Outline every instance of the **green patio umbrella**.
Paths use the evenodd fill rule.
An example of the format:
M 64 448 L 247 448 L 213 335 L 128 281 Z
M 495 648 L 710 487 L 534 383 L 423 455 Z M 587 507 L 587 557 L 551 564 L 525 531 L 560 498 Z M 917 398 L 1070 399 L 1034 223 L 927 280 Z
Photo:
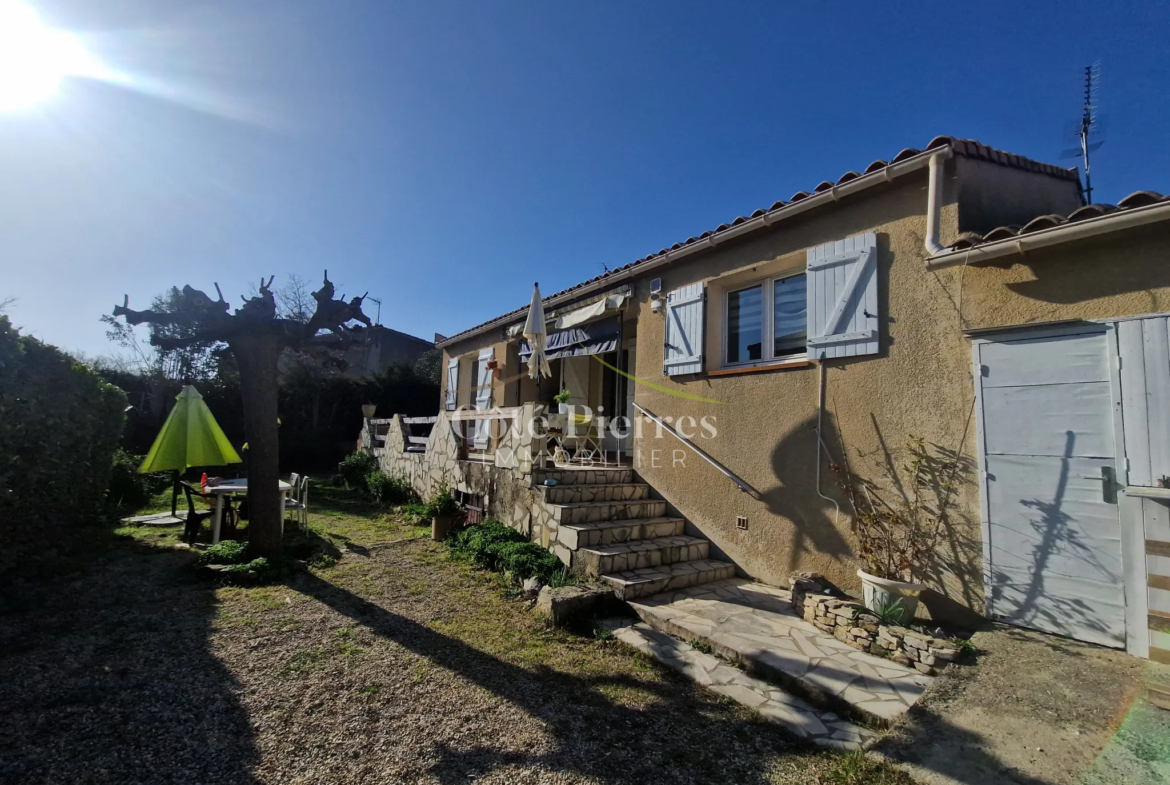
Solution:
M 186 385 L 176 399 L 177 403 L 170 413 L 138 471 L 144 473 L 173 470 L 175 474 L 175 492 L 172 502 L 172 515 L 176 510 L 179 474 L 190 466 L 221 466 L 242 461 L 194 386 Z

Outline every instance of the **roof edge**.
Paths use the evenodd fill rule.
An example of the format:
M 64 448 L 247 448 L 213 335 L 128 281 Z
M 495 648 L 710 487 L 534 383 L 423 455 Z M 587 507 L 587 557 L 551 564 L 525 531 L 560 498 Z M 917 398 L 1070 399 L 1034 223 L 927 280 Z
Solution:
M 1119 231 L 1162 221 L 1170 220 L 1170 201 L 1161 201 L 1130 209 L 1110 211 L 1095 217 L 1073 222 L 1067 222 L 979 245 L 953 250 L 928 258 L 925 263 L 928 270 L 934 270 L 980 262 L 1012 254 L 1023 255 L 1029 250 L 1056 245 L 1087 237 Z
M 782 204 L 742 223 L 714 232 L 695 242 L 677 247 L 614 272 L 607 276 L 568 291 L 545 298 L 543 302 L 546 308 L 553 307 L 594 292 L 618 282 L 639 276 L 648 271 L 697 252 L 712 248 L 722 243 L 803 213 L 811 209 L 839 201 L 841 197 L 885 183 L 893 179 L 927 167 L 931 158 L 938 156 L 950 158 L 954 152 L 948 143 L 912 155 L 875 171 L 832 186 L 801 200 Z M 508 313 L 455 336 L 435 346 L 441 349 L 518 319 L 524 309 Z

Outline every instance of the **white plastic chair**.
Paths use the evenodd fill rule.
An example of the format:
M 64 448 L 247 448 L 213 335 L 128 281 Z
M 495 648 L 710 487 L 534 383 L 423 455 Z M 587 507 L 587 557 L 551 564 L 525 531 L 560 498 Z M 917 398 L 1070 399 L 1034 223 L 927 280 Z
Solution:
M 302 531 L 307 530 L 308 522 L 308 491 L 309 477 L 292 474 L 290 478 L 291 489 L 285 503 L 285 515 L 290 510 L 295 511 L 298 524 Z

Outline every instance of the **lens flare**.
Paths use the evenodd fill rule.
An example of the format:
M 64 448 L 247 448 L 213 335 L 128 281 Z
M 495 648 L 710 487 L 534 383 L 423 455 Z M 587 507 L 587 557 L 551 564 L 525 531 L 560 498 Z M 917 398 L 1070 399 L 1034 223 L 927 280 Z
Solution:
M 70 76 L 101 77 L 104 70 L 75 35 L 46 26 L 32 8 L 18 0 L 0 0 L 0 111 L 10 111 L 28 107 L 44 101 L 55 94 L 62 79 Z

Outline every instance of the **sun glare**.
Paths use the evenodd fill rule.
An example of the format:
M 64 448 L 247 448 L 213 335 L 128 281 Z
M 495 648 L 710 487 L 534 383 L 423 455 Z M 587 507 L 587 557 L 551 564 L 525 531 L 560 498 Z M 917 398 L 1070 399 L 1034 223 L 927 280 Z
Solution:
M 47 27 L 30 6 L 18 0 L 0 0 L 0 111 L 20 109 L 36 104 L 52 96 L 63 78 L 70 76 L 97 76 L 99 71 L 97 62 L 75 35 Z

